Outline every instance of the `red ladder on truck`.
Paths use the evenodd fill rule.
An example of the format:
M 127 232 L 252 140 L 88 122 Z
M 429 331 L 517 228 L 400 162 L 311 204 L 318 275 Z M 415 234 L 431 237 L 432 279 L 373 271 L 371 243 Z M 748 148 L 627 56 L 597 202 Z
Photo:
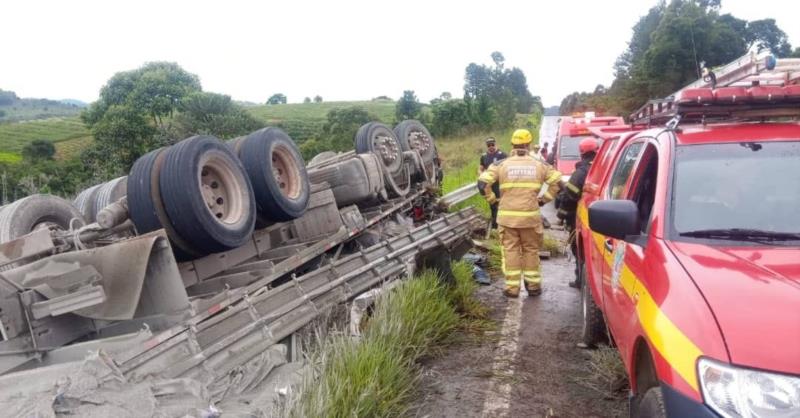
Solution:
M 663 99 L 650 100 L 630 116 L 631 122 L 637 125 L 649 125 L 662 124 L 678 116 L 680 120 L 701 122 L 717 119 L 747 119 L 771 117 L 800 117 L 800 59 L 777 59 L 767 51 L 759 53 L 752 51 L 728 64 L 713 70 L 703 68 L 703 77 Z

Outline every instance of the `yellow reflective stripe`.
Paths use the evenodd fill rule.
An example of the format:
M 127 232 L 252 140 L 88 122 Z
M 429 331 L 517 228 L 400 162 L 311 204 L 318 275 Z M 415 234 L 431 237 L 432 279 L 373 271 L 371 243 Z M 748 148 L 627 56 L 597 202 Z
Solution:
M 635 303 L 638 318 L 646 336 L 652 345 L 669 364 L 695 391 L 699 391 L 696 370 L 696 363 L 698 358 L 703 355 L 703 351 L 689 339 L 668 317 L 655 301 L 645 286 L 624 263 L 620 275 L 620 285 L 629 298 Z M 592 232 L 592 237 L 597 250 L 604 256 L 606 262 L 610 267 L 613 263 L 613 254 L 604 251 L 604 235 Z M 579 204 L 577 214 L 584 225 L 588 225 L 588 211 L 584 204 Z
M 570 182 L 567 182 L 566 185 L 567 188 L 571 191 L 577 194 L 579 194 L 581 193 L 581 189 L 574 185 Z
M 520 285 L 519 280 L 506 280 L 505 283 L 506 286 L 517 287 Z
M 540 276 L 540 272 L 537 270 L 523 270 L 522 273 L 524 275 L 536 276 Z
M 520 270 L 508 270 L 504 272 L 505 277 L 506 276 L 517 276 L 522 274 L 522 271 Z
M 496 181 L 496 177 L 493 172 L 488 171 L 484 171 L 479 177 L 479 181 L 487 182 L 488 183 L 492 183 Z
M 698 391 L 698 385 L 695 368 L 697 360 L 703 353 L 662 311 L 641 283 L 637 283 L 636 287 L 639 291 L 639 301 L 637 305 L 637 314 L 647 336 L 653 346 L 662 356 L 694 390 Z
M 503 210 L 498 210 L 498 216 L 502 216 L 523 217 L 530 217 L 539 216 L 539 210 L 531 211 L 523 211 Z
M 551 193 L 547 192 L 546 191 L 543 195 L 544 198 L 548 201 L 553 200 L 553 197 Z
M 526 283 L 539 284 L 542 282 L 542 278 L 540 277 L 523 277 L 523 278 Z
M 553 171 L 550 176 L 547 177 L 546 183 L 551 184 L 558 182 L 561 179 L 562 175 L 561 173 L 557 171 Z
M 517 182 L 515 183 L 501 183 L 500 188 L 500 189 L 519 188 L 530 188 L 532 189 L 537 188 L 541 188 L 541 183 L 531 182 Z
M 501 246 L 500 245 L 501 259 L 501 270 L 505 275 L 506 273 L 506 264 L 504 252 L 504 248 Z

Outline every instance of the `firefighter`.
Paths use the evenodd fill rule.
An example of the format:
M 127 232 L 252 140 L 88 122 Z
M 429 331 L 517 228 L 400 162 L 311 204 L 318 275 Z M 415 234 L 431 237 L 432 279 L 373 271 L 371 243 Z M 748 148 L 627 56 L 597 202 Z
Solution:
M 578 272 L 577 241 L 573 235 L 575 230 L 577 206 L 582 194 L 582 190 L 589 170 L 596 155 L 598 148 L 598 143 L 596 139 L 592 138 L 583 139 L 579 144 L 579 152 L 582 160 L 577 163 L 574 172 L 559 194 L 558 199 L 558 206 L 557 217 L 564 222 L 567 230 L 570 234 L 570 246 L 576 261 L 575 274 L 576 278 L 569 283 L 569 287 L 580 288 L 581 284 Z
M 479 174 L 484 172 L 489 166 L 505 159 L 507 156 L 502 150 L 497 149 L 496 140 L 492 137 L 488 137 L 485 141 L 487 152 L 480 157 L 479 166 Z M 498 228 L 497 219 L 497 215 L 498 207 L 496 201 L 495 203 L 489 203 L 491 215 L 491 228 L 496 229 Z M 498 197 L 501 195 L 497 184 L 493 189 L 494 193 Z
M 527 130 L 521 129 L 514 132 L 511 140 L 513 149 L 510 157 L 487 168 L 480 176 L 478 182 L 479 191 L 491 205 L 498 200 L 491 187 L 497 183 L 502 194 L 499 204 L 497 220 L 502 248 L 502 267 L 505 278 L 505 287 L 504 294 L 508 297 L 518 297 L 520 290 L 520 279 L 523 280 L 530 297 L 541 294 L 541 279 L 538 250 L 543 239 L 542 217 L 539 211 L 540 207 L 554 198 L 559 188 L 558 183 L 562 175 L 550 166 L 538 161 L 529 155 L 529 149 L 532 139 L 531 133 Z M 546 191 L 542 197 L 538 197 L 541 187 L 546 187 Z

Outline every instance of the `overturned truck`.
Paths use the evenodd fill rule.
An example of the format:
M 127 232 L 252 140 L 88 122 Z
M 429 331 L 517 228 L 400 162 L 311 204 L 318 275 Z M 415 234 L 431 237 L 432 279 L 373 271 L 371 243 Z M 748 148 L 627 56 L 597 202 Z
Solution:
M 319 154 L 305 166 L 292 139 L 278 128 L 266 128 L 225 143 L 211 136 L 195 136 L 140 157 L 127 176 L 85 189 L 72 203 L 53 196 L 33 195 L 0 208 L 0 410 L 4 416 L 88 415 L 93 416 L 217 416 L 261 416 L 273 413 L 300 367 L 294 334 L 325 310 L 395 278 L 406 276 L 431 253 L 465 251 L 470 232 L 481 224 L 479 215 L 470 208 L 449 214 L 441 210 L 436 193 L 442 177 L 433 139 L 423 124 L 405 120 L 393 130 L 380 123 L 365 124 L 355 135 L 355 152 Z

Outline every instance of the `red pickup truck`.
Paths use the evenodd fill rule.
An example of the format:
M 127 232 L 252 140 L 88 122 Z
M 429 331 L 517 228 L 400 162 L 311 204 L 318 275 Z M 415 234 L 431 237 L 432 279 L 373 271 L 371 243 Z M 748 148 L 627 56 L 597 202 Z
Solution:
M 645 417 L 800 417 L 800 123 L 793 121 L 746 121 L 740 117 L 719 117 L 715 123 L 704 112 L 716 115 L 800 115 L 800 94 L 783 104 L 784 113 L 766 105 L 755 91 L 739 90 L 740 97 L 754 97 L 753 104 L 735 104 L 742 113 L 724 112 L 726 92 L 700 92 L 709 103 L 693 102 L 694 113 L 670 107 L 670 112 L 685 119 L 675 119 L 664 127 L 631 132 L 604 140 L 585 183 L 577 217 L 578 263 L 582 281 L 583 340 L 588 346 L 599 344 L 610 336 L 620 354 L 631 382 L 631 416 Z M 780 97 L 790 98 L 800 87 L 786 88 Z

